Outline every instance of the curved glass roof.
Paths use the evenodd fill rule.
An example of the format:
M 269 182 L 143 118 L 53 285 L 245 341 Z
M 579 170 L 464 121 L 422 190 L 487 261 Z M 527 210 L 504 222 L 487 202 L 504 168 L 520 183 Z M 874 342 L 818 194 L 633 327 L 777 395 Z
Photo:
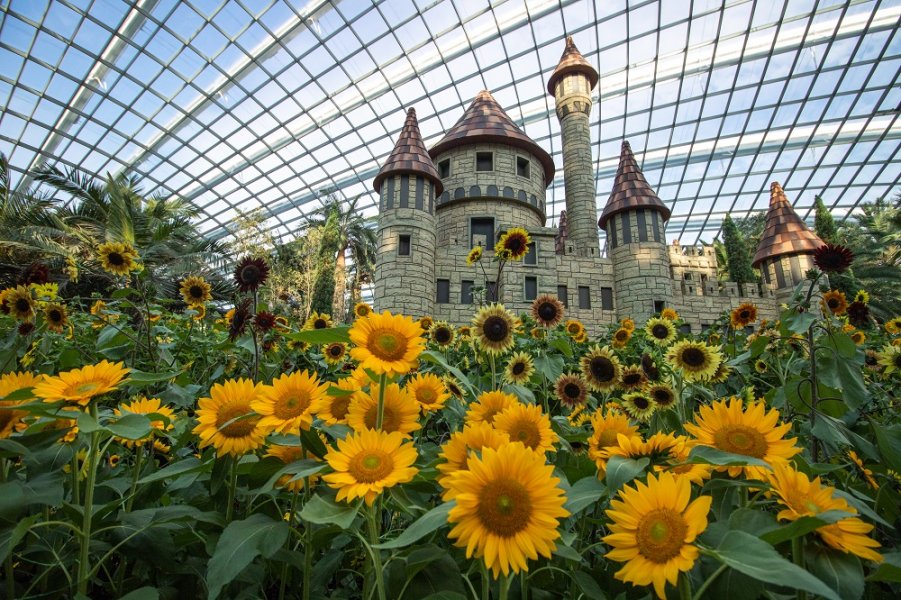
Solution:
M 559 170 L 548 194 L 549 225 L 565 206 L 559 125 L 545 83 L 560 58 L 568 34 L 601 76 L 591 116 L 599 214 L 610 193 L 622 139 L 628 139 L 649 182 L 672 210 L 666 236 L 687 243 L 714 238 L 726 213 L 738 217 L 767 208 L 769 182 L 780 181 L 802 217 L 808 217 L 816 193 L 841 217 L 861 202 L 892 194 L 900 181 L 901 0 L 618 0 L 439 1 L 431 0 L 52 0 L 0 0 L 0 150 L 9 157 L 15 185 L 30 185 L 25 172 L 43 161 L 101 176 L 126 170 L 136 173 L 146 193 L 178 194 L 203 211 L 202 231 L 213 237 L 228 237 L 233 218 L 262 206 L 269 230 L 284 242 L 293 239 L 324 189 L 348 198 L 360 195 L 362 211 L 374 216 L 376 199 L 370 184 L 404 124 L 405 108 L 415 106 L 426 145 L 432 145 L 450 128 L 481 89 L 488 89 L 525 132 L 552 155 Z

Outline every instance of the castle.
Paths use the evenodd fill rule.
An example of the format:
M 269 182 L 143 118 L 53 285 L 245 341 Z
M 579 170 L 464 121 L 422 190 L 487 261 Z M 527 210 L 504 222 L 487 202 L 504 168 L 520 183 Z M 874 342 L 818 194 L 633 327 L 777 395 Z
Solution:
M 479 265 L 466 265 L 469 250 L 480 243 L 491 257 L 496 239 L 510 227 L 523 227 L 533 241 L 524 260 L 507 264 L 497 300 L 516 313 L 528 311 L 535 296 L 554 293 L 565 304 L 567 317 L 579 319 L 592 333 L 627 316 L 641 322 L 666 306 L 678 310 L 686 331 L 702 332 L 717 317 L 744 302 L 756 303 L 761 318 L 774 318 L 812 265 L 812 252 L 823 243 L 795 213 L 778 183 L 773 183 L 765 231 L 752 263 L 762 272 L 763 282 L 742 285 L 717 281 L 717 263 L 713 247 L 684 247 L 665 243 L 664 231 L 670 212 L 644 178 L 628 143 L 624 141 L 612 192 L 598 220 L 590 140 L 589 113 L 599 76 L 568 37 L 562 57 L 547 84 L 548 93 L 553 96 L 561 126 L 566 208 L 558 228 L 546 227 L 545 194 L 556 173 L 552 157 L 514 124 L 488 91 L 481 91 L 459 120 L 434 147 L 426 151 L 412 107 L 394 148 L 372 183 L 379 196 L 378 239 L 374 308 L 417 317 L 427 315 L 456 324 L 469 324 L 474 311 L 473 289 L 490 284 Z M 609 255 L 603 257 L 595 224 L 606 232 Z

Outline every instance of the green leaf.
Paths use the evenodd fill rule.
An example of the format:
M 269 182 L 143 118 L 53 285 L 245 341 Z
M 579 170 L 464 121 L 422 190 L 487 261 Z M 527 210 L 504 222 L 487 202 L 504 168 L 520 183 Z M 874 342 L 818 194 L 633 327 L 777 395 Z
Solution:
M 306 330 L 285 335 L 286 339 L 297 341 L 306 342 L 312 345 L 323 345 L 337 342 L 350 343 L 349 332 L 350 326 L 339 326 L 331 328 L 310 330 Z
M 568 358 L 571 358 L 573 354 L 572 347 L 567 339 L 560 338 L 556 338 L 551 342 L 551 346 L 559 351 Z
M 821 513 L 816 516 L 807 516 L 801 517 L 787 525 L 760 535 L 759 537 L 770 544 L 775 545 L 807 534 L 821 527 L 835 522 L 841 519 L 853 516 L 843 511 L 832 510 Z
M 9 553 L 14 550 L 16 545 L 24 538 L 30 528 L 41 516 L 40 514 L 34 514 L 17 522 L 14 528 L 0 535 L 0 561 L 5 560 Z
M 570 546 L 561 542 L 558 542 L 553 552 L 554 555 L 578 563 L 582 563 L 582 555 L 576 550 Z
M 567 500 L 563 508 L 569 511 L 572 516 L 577 514 L 586 508 L 593 505 L 602 497 L 606 494 L 607 488 L 604 484 L 594 476 L 579 479 L 567 492 Z
M 301 443 L 304 449 L 313 454 L 323 460 L 327 453 L 328 449 L 317 433 L 311 430 L 301 430 L 300 435 Z
M 313 495 L 301 510 L 299 515 L 302 520 L 312 523 L 326 525 L 336 525 L 342 529 L 348 529 L 353 522 L 357 514 L 359 508 L 359 504 L 350 505 L 348 504 L 338 504 L 330 500 L 327 500 L 318 495 Z
M 883 554 L 883 561 L 876 570 L 866 578 L 870 581 L 876 581 L 893 582 L 897 583 L 901 582 L 901 552 L 892 552 Z
M 860 559 L 855 555 L 821 547 L 808 547 L 806 557 L 809 570 L 817 577 L 838 592 L 839 596 L 844 600 L 858 600 L 863 596 L 865 584 L 864 574 Z
M 560 356 L 539 355 L 534 358 L 534 363 L 537 370 L 544 375 L 547 380 L 553 383 L 559 378 L 562 373 L 564 365 L 564 358 Z
M 420 354 L 420 359 L 437 364 L 442 367 L 453 375 L 460 385 L 464 387 L 466 392 L 469 397 L 474 398 L 478 395 L 472 386 L 467 376 L 457 368 L 447 363 L 442 355 L 434 351 L 427 350 Z
M 104 429 L 97 420 L 90 414 L 86 412 L 80 412 L 76 418 L 77 425 L 80 433 L 92 433 L 96 431 L 100 431 Z
M 283 475 L 291 475 L 291 481 L 296 481 L 316 474 L 328 467 L 327 463 L 322 462 L 309 459 L 301 459 L 284 466 L 271 476 L 261 488 L 261 492 L 271 490 Z
M 797 312 L 793 309 L 788 311 L 783 312 L 780 318 L 781 332 L 784 336 L 788 333 L 806 333 L 809 328 L 818 319 L 811 311 Z
M 888 427 L 879 426 L 876 422 L 872 422 L 872 426 L 878 447 L 887 467 L 897 472 L 901 472 L 901 425 L 896 424 Z
M 182 371 L 167 371 L 156 373 L 146 372 L 134 369 L 131 369 L 127 383 L 130 387 L 143 387 L 147 385 L 173 379 L 179 375 Z
M 468 596 L 460 593 L 444 590 L 446 591 L 441 591 L 428 595 L 420 600 L 468 600 Z
M 145 586 L 132 591 L 125 595 L 121 596 L 119 600 L 159 600 L 159 592 L 156 587 Z
M 582 571 L 575 571 L 573 574 L 573 578 L 581 591 L 586 597 L 595 600 L 605 600 L 606 597 L 600 587 L 591 575 Z
M 536 404 L 536 399 L 533 392 L 529 389 L 527 387 L 515 384 L 508 384 L 503 386 L 503 391 L 513 394 L 522 402 L 528 404 Z
M 374 545 L 373 547 L 383 549 L 393 549 L 406 547 L 412 544 L 446 524 L 449 511 L 455 506 L 455 502 L 451 502 L 443 503 L 429 511 L 409 526 L 396 538 L 390 541 Z
M 145 415 L 134 413 L 126 413 L 122 417 L 115 421 L 107 424 L 106 429 L 119 437 L 130 440 L 136 440 L 141 439 L 149 435 L 152 430 L 151 420 Z
M 0 399 L 1 400 L 13 402 L 20 402 L 24 400 L 29 400 L 34 399 L 33 388 L 29 387 L 27 388 L 20 388 L 1 398 Z
M 690 450 L 689 456 L 686 462 L 690 464 L 708 464 L 720 466 L 755 466 L 769 468 L 769 464 L 762 460 L 754 457 L 726 452 L 710 446 L 696 446 Z
M 725 535 L 717 548 L 707 552 L 731 568 L 763 582 L 785 587 L 804 590 L 832 600 L 840 600 L 839 596 L 823 582 L 800 567 L 782 557 L 772 546 L 755 536 L 742 531 L 732 530 Z
M 29 452 L 28 448 L 16 441 L 9 439 L 0 439 L 0 457 L 10 458 L 14 457 L 23 456 Z
M 180 461 L 167 466 L 154 473 L 141 478 L 138 483 L 143 484 L 149 483 L 175 477 L 186 474 L 204 470 L 210 466 L 213 461 L 203 462 L 195 457 L 189 457 Z
M 608 461 L 606 467 L 606 474 L 605 481 L 611 497 L 625 484 L 631 481 L 636 477 L 643 472 L 650 462 L 649 458 L 634 459 L 618 456 L 612 456 Z
M 224 587 L 229 583 L 248 565 L 258 556 L 269 558 L 283 546 L 289 535 L 289 525 L 283 521 L 276 521 L 263 514 L 255 513 L 245 520 L 232 522 L 226 527 L 218 541 L 208 565 L 207 576 L 208 600 L 213 600 L 218 597 Z

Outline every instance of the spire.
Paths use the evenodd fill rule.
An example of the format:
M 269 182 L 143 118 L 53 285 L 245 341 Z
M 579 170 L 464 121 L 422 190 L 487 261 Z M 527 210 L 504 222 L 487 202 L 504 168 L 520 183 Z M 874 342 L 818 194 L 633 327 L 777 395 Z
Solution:
M 401 174 L 421 175 L 435 184 L 436 188 L 435 192 L 436 196 L 442 193 L 443 187 L 438 173 L 426 149 L 421 136 L 414 108 L 410 108 L 407 113 L 406 120 L 393 150 L 381 168 L 373 181 L 373 186 L 376 192 L 380 192 L 382 181 L 390 175 Z
M 590 85 L 589 89 L 593 89 L 599 80 L 599 76 L 597 72 L 578 50 L 574 43 L 572 36 L 566 37 L 566 46 L 558 64 L 548 81 L 547 88 L 549 94 L 553 96 L 555 86 L 558 80 L 564 76 L 571 73 L 582 73 L 589 79 Z
M 788 200 L 781 185 L 777 182 L 772 182 L 770 188 L 771 198 L 769 207 L 766 217 L 765 229 L 753 259 L 753 266 L 757 267 L 762 261 L 784 255 L 811 254 L 824 243 L 807 225 L 797 214 Z
M 599 228 L 605 228 L 606 222 L 614 215 L 625 211 L 639 209 L 650 209 L 659 211 L 665 221 L 669 219 L 671 211 L 659 198 L 644 177 L 635 159 L 628 141 L 623 141 L 619 164 L 612 192 L 598 222 Z
M 457 122 L 438 143 L 429 150 L 429 154 L 433 159 L 447 150 L 463 145 L 479 143 L 498 143 L 518 147 L 530 153 L 540 160 L 545 170 L 545 186 L 549 185 L 553 179 L 555 171 L 553 160 L 548 153 L 522 131 L 510 118 L 493 97 L 489 91 L 483 89 L 475 98 L 468 108 Z

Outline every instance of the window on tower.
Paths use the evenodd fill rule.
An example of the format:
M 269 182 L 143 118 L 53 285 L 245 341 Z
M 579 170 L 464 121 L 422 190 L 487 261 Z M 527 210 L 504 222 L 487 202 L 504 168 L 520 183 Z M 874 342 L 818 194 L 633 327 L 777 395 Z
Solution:
M 530 177 L 530 163 L 528 159 L 523 157 L 517 157 L 516 163 L 517 171 L 517 175 L 521 177 L 528 178 Z
M 400 234 L 398 240 L 398 256 L 411 256 L 411 235 L 407 234 Z
M 438 163 L 439 178 L 443 179 L 450 176 L 450 159 L 446 159 Z
M 533 276 L 526 276 L 524 283 L 524 299 L 527 301 L 531 301 L 537 299 L 537 277 Z
M 489 152 L 476 152 L 476 171 L 493 171 L 493 153 Z
M 537 255 L 536 242 L 531 242 L 528 246 L 527 252 L 523 259 L 523 264 L 533 266 L 537 265 Z
M 495 244 L 494 235 L 494 217 L 477 217 L 471 219 L 470 224 L 471 234 L 470 247 L 474 247 L 480 245 L 487 249 L 493 250 Z
M 586 286 L 579 286 L 578 290 L 579 302 L 579 309 L 591 309 L 590 292 L 590 288 Z
M 450 281 L 446 279 L 437 279 L 437 303 L 450 303 Z

